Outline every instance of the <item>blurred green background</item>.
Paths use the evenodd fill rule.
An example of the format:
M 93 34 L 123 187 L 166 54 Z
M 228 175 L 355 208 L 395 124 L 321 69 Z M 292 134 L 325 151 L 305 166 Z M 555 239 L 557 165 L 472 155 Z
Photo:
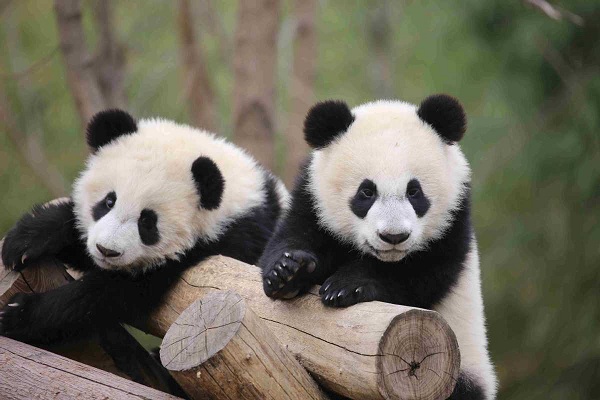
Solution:
M 581 26 L 565 19 L 557 21 L 520 1 L 485 0 L 451 1 L 320 1 L 317 15 L 318 49 L 316 92 L 318 99 L 341 98 L 353 106 L 386 95 L 417 103 L 432 92 L 451 93 L 462 101 L 469 117 L 469 128 L 462 145 L 474 172 L 474 218 L 479 240 L 484 293 L 491 351 L 500 378 L 500 399 L 600 399 L 600 23 L 600 2 L 587 0 L 553 2 L 584 18 Z M 0 1 L 0 82 L 7 94 L 19 129 L 40 139 L 49 159 L 69 185 L 82 167 L 87 151 L 74 102 L 66 84 L 63 61 L 58 48 L 57 30 L 51 1 Z M 121 1 L 115 2 L 116 32 L 127 49 L 126 87 L 130 111 L 137 116 L 162 116 L 185 122 L 189 120 L 181 83 L 174 3 L 167 1 Z M 20 156 L 0 125 L 0 232 L 5 233 L 30 206 L 53 197 Z M 218 102 L 220 131 L 227 136 L 231 130 L 232 72 L 223 62 L 216 38 L 210 35 L 201 37 Z M 284 2 L 279 42 L 277 108 L 285 114 L 291 61 L 290 5 Z M 389 39 L 385 53 L 392 70 L 384 82 L 373 71 L 375 57 L 369 31 L 381 16 Z M 236 1 L 213 2 L 226 32 L 231 35 L 236 27 Z M 90 43 L 96 39 L 89 8 L 84 1 L 84 21 Z

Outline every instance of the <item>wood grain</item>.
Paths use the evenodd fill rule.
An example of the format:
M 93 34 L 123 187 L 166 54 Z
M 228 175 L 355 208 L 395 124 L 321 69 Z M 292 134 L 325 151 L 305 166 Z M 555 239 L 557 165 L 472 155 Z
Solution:
M 284 347 L 291 352 L 318 382 L 335 392 L 354 399 L 421 399 L 428 400 L 443 399 L 452 392 L 459 371 L 460 359 L 456 337 L 446 322 L 436 313 L 432 311 L 378 302 L 363 303 L 343 309 L 326 308 L 322 304 L 316 287 L 305 295 L 288 301 L 272 300 L 264 295 L 259 269 L 229 258 L 218 256 L 209 259 L 185 272 L 166 297 L 163 305 L 151 316 L 146 329 L 158 336 L 164 336 L 171 325 L 186 308 L 195 301 L 219 290 L 232 290 L 242 296 L 248 306 L 256 313 Z M 212 376 L 207 373 L 205 384 L 213 382 L 215 390 L 229 376 Z
M 253 399 L 295 400 L 314 399 L 324 400 L 327 398 L 309 375 L 292 355 L 280 345 L 274 335 L 260 318 L 246 306 L 244 299 L 233 291 L 223 291 L 210 294 L 192 303 L 177 319 L 165 335 L 161 348 L 161 360 L 179 383 L 192 398 L 229 399 Z
M 0 337 L 0 396 L 3 400 L 56 399 L 81 399 L 85 400 L 106 399 L 150 399 L 165 400 L 178 398 L 127 380 L 106 372 L 35 347 L 30 346 L 8 338 Z

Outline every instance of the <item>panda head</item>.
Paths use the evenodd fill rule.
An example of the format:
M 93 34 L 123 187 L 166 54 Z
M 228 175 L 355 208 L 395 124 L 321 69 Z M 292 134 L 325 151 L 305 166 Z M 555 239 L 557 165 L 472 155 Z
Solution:
M 452 213 L 458 206 L 470 177 L 469 166 L 457 143 L 465 132 L 466 118 L 462 107 L 456 99 L 446 95 L 435 95 L 427 98 L 418 106 L 398 101 L 379 101 L 365 104 L 351 110 L 343 101 L 330 101 L 319 103 L 310 110 L 305 121 L 305 139 L 314 150 L 308 170 L 308 190 L 312 193 L 315 207 L 320 224 L 340 240 L 350 244 L 358 250 L 386 262 L 397 262 L 412 252 L 426 249 L 429 243 L 442 235 L 452 220 Z
M 215 221 L 225 186 L 224 179 L 217 165 L 193 146 L 193 137 L 200 134 L 191 128 L 160 120 L 143 120 L 138 122 L 126 112 L 118 110 L 109 110 L 96 114 L 87 127 L 87 140 L 92 152 L 85 169 L 74 184 L 73 198 L 78 228 L 87 245 L 87 250 L 98 266 L 105 269 L 118 270 L 136 274 L 148 268 L 162 264 L 168 259 L 177 259 L 201 239 L 209 241 L 219 234 Z

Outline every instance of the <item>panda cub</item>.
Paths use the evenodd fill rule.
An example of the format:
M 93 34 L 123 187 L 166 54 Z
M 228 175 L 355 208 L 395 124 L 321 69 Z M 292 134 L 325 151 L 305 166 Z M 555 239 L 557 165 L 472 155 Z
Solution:
M 448 95 L 434 95 L 424 100 L 419 107 L 400 101 L 379 101 L 365 104 L 351 110 L 342 101 L 329 101 L 317 104 L 309 112 L 305 121 L 305 137 L 313 151 L 296 182 L 290 206 L 258 262 L 262 269 L 264 290 L 269 297 L 292 298 L 314 284 L 322 284 L 320 292 L 325 306 L 340 307 L 375 300 L 435 310 L 443 316 L 456 333 L 461 352 L 461 374 L 451 399 L 493 399 L 496 392 L 496 378 L 488 353 L 480 283 L 479 258 L 470 216 L 470 168 L 457 143 L 466 130 L 466 116 L 458 101 Z
M 135 120 L 125 111 L 111 110 L 96 114 L 87 127 L 87 140 L 92 152 L 84 170 L 74 184 L 72 199 L 36 207 L 22 218 L 6 236 L 2 251 L 2 260 L 7 268 L 23 268 L 31 261 L 45 257 L 54 257 L 85 273 L 82 278 L 44 294 L 17 294 L 0 313 L 0 334 L 28 342 L 52 342 L 94 333 L 120 322 L 131 323 L 146 316 L 160 301 L 163 295 L 184 269 L 211 255 L 222 254 L 251 264 L 256 262 L 273 230 L 277 219 L 286 202 L 287 193 L 281 182 L 264 170 L 243 150 L 210 133 L 161 119 Z

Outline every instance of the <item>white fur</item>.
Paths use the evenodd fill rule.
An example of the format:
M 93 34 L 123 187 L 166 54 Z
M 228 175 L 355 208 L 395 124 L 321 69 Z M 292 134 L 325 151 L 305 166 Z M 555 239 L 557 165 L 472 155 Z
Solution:
M 386 262 L 401 260 L 409 252 L 426 248 L 428 242 L 440 237 L 451 222 L 451 212 L 458 206 L 465 183 L 470 182 L 470 171 L 467 161 L 457 144 L 447 146 L 432 128 L 418 117 L 416 106 L 399 101 L 379 101 L 360 106 L 352 110 L 357 120 L 335 142 L 321 150 L 314 151 L 311 159 L 308 189 L 314 195 L 320 224 L 339 239 Z M 488 400 L 496 396 L 496 378 L 488 353 L 480 283 L 479 260 L 474 239 L 472 249 L 465 262 L 465 267 L 455 287 L 435 308 L 448 322 L 456 334 L 460 348 L 462 370 L 477 381 L 484 389 Z M 370 179 L 376 184 L 379 197 L 362 220 L 352 212 L 349 203 L 364 179 Z M 413 178 L 417 178 L 431 205 L 426 214 L 419 219 L 405 195 L 407 184 Z M 389 233 L 412 232 L 408 240 L 395 246 L 383 242 L 377 235 L 384 230 Z
M 431 127 L 419 118 L 414 105 L 397 101 L 378 101 L 360 106 L 352 110 L 356 119 L 345 134 L 324 149 L 314 151 L 311 159 L 309 189 L 316 198 L 316 206 L 320 224 L 341 240 L 386 261 L 397 261 L 409 251 L 421 249 L 430 241 L 439 237 L 449 225 L 452 210 L 456 208 L 465 182 L 470 179 L 470 168 L 458 145 L 447 146 Z M 379 197 L 373 207 L 389 218 L 398 218 L 412 230 L 410 238 L 400 245 L 393 247 L 379 239 L 377 229 L 382 223 L 378 216 L 368 216 L 364 219 L 357 217 L 351 210 L 348 203 L 364 179 L 371 179 L 377 186 Z M 417 219 L 407 211 L 406 187 L 411 178 L 417 178 L 432 206 L 422 218 Z M 369 245 L 382 250 L 400 250 L 392 257 L 373 251 Z
M 473 237 L 472 249 L 467 256 L 464 265 L 465 266 L 457 283 L 448 295 L 433 309 L 441 314 L 448 323 L 456 335 L 460 350 L 461 358 L 461 369 L 483 387 L 487 399 L 494 399 L 497 391 L 497 379 L 488 352 L 483 302 L 481 291 L 479 261 L 476 241 Z
M 74 184 L 73 196 L 78 227 L 87 242 L 88 250 L 100 266 L 106 268 L 123 268 L 134 271 L 136 266 L 151 266 L 160 264 L 167 259 L 177 259 L 180 254 L 193 246 L 198 240 L 215 241 L 230 222 L 265 201 L 264 183 L 265 173 L 250 156 L 238 147 L 210 133 L 166 120 L 151 119 L 139 121 L 137 133 L 120 137 L 102 148 L 88 159 L 86 168 Z M 192 162 L 200 156 L 206 156 L 215 162 L 224 178 L 225 186 L 220 206 L 215 210 L 206 210 L 199 207 L 200 201 L 191 172 Z M 161 239 L 156 245 L 146 246 L 141 242 L 137 228 L 137 221 L 143 208 L 153 209 L 158 215 L 158 229 Z M 95 223 L 92 217 L 92 207 L 112 191 L 116 191 L 117 199 L 112 211 Z M 123 253 L 119 258 L 104 259 L 95 247 L 97 243 Z

